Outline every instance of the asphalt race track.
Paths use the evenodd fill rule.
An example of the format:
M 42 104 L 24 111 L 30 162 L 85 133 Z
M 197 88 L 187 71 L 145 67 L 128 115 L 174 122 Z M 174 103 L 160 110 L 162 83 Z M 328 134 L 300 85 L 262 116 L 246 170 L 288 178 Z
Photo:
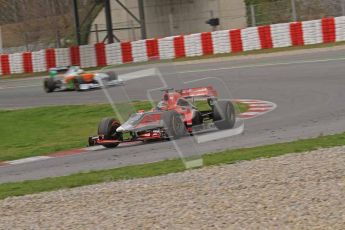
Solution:
M 339 49 L 339 51 L 315 52 L 304 54 L 276 54 L 272 56 L 242 58 L 228 61 L 212 61 L 199 64 L 179 64 L 173 67 L 165 64 L 161 67 L 167 82 L 174 84 L 178 78 L 188 81 L 209 77 L 216 77 L 221 79 L 231 91 L 232 98 L 243 99 L 257 99 L 274 102 L 277 106 L 276 110 L 265 115 L 245 122 L 245 131 L 241 135 L 198 145 L 197 149 L 202 154 L 231 148 L 246 147 L 313 137 L 326 134 L 345 132 L 345 59 L 344 50 Z M 112 168 L 132 164 L 157 161 L 165 159 L 180 157 L 171 142 L 160 142 L 142 145 L 125 146 L 110 150 L 98 150 L 76 155 L 4 167 L 0 167 L 0 182 L 15 181 L 65 175 L 82 171 Z M 101 89 L 87 92 L 62 92 L 47 94 L 43 93 L 41 78 L 27 80 L 0 81 L 0 108 L 15 108 L 48 105 L 75 104 L 108 102 Z M 144 84 L 137 80 L 127 81 L 126 90 L 136 99 L 146 99 L 146 90 L 158 83 L 153 79 L 147 79 Z M 108 89 L 115 101 L 123 98 L 122 91 L 116 87 Z M 149 67 L 147 66 L 123 68 L 118 72 L 124 73 Z

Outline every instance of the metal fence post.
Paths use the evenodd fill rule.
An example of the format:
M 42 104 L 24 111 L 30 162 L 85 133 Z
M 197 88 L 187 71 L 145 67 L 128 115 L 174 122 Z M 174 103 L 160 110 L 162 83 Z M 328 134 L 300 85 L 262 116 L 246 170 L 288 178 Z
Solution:
M 78 4 L 77 0 L 73 0 L 73 8 L 75 24 L 76 34 L 76 38 L 78 45 L 81 45 L 81 38 L 80 23 L 79 19 Z
M 296 7 L 295 0 L 291 0 L 292 15 L 292 17 L 293 21 L 297 21 L 297 16 Z
M 255 9 L 254 5 L 250 5 L 251 17 L 251 26 L 256 26 L 256 20 Z
M 57 29 L 56 32 L 56 46 L 57 48 L 61 48 L 61 37 L 59 29 Z
M 2 34 L 1 25 L 0 27 L 0 54 L 3 53 L 3 47 Z
M 114 43 L 113 27 L 112 22 L 112 16 L 110 0 L 104 0 L 104 6 L 106 21 L 107 36 L 108 42 L 109 44 Z
M 146 39 L 147 37 L 146 25 L 145 18 L 145 8 L 144 1 L 142 0 L 138 0 L 139 13 L 140 21 L 141 31 L 141 35 L 142 39 Z
M 96 42 L 99 43 L 99 37 L 98 24 L 93 25 L 95 26 L 95 30 Z
M 137 40 L 136 37 L 135 26 L 133 20 L 130 20 L 129 23 L 131 30 L 132 36 L 131 34 L 132 40 L 133 41 Z

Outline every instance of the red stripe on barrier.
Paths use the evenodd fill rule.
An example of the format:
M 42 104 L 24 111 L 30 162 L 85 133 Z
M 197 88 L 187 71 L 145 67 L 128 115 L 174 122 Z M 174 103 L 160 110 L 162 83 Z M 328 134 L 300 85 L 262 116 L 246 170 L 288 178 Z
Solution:
M 71 65 L 76 66 L 80 66 L 80 53 L 79 46 L 72 46 L 74 47 L 70 47 L 70 59 Z
M 158 60 L 160 57 L 159 50 L 158 39 L 147 39 L 146 42 L 147 56 L 149 60 Z
M 22 55 L 23 67 L 24 73 L 32 73 L 33 71 L 32 57 L 32 53 L 30 52 L 24 52 Z
M 209 55 L 214 53 L 213 48 L 213 44 L 211 32 L 203 32 L 205 33 L 201 33 L 201 37 L 202 47 L 203 55 Z
M 122 42 L 121 44 L 122 58 L 122 62 L 124 63 L 133 62 L 132 49 L 131 42 Z
M 103 43 L 98 43 L 94 45 L 96 51 L 96 55 L 97 65 L 98 67 L 105 66 L 107 65 L 106 56 L 105 48 L 105 44 Z
M 293 22 L 295 23 L 290 23 L 290 33 L 292 44 L 293 46 L 297 46 L 304 45 L 304 40 L 302 24 L 301 22 Z
M 6 55 L 1 55 L 1 63 L 2 75 L 9 75 L 11 74 L 10 65 L 9 59 L 9 55 L 5 54 Z
M 47 49 L 45 50 L 46 66 L 47 70 L 49 70 L 51 68 L 57 67 L 56 66 L 55 49 Z
M 230 36 L 231 45 L 231 49 L 233 53 L 238 52 L 242 52 L 243 50 L 243 46 L 241 34 L 241 30 L 239 29 L 235 29 L 237 30 L 232 30 L 229 32 Z
M 178 37 L 174 37 L 174 46 L 175 58 L 185 57 L 186 56 L 184 40 L 184 36 L 176 36 Z
M 258 27 L 259 36 L 260 38 L 261 48 L 264 49 L 268 49 L 273 48 L 273 45 L 271 33 L 271 28 L 268 24 L 267 26 L 262 26 Z
M 336 36 L 335 19 L 333 18 L 324 18 L 320 21 L 322 22 L 322 26 L 323 42 L 326 43 L 335 42 L 336 40 Z

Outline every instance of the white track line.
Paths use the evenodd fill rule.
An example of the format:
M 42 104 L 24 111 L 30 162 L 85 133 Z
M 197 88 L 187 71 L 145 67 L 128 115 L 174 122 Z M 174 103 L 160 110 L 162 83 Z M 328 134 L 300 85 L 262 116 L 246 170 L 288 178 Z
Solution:
M 92 147 L 83 148 L 83 150 L 88 151 L 94 151 L 104 149 L 104 147 L 102 146 L 90 146 Z
M 45 156 L 35 156 L 37 157 L 32 157 L 26 158 L 10 161 L 4 162 L 11 165 L 23 164 L 24 163 L 39 161 L 53 158 L 55 157 Z
M 326 59 L 306 60 L 300 60 L 288 62 L 267 63 L 259 64 L 243 65 L 228 67 L 213 68 L 205 69 L 182 71 L 176 72 L 179 73 L 194 73 L 205 72 L 218 71 L 225 70 L 244 69 L 251 68 L 270 67 L 278 66 L 291 65 L 305 64 L 320 63 L 325 62 L 340 61 L 344 61 L 345 57 L 340 57 L 342 58 L 330 58 Z
M 43 86 L 41 85 L 23 85 L 21 86 L 13 86 L 5 87 L 7 86 L 3 87 L 0 87 L 0 90 L 12 89 L 21 88 L 25 88 L 34 87 Z

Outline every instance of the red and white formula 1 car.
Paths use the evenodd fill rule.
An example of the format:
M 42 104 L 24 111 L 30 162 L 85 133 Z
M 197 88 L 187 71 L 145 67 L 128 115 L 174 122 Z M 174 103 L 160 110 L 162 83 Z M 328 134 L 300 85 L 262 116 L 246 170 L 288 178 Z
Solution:
M 211 125 L 219 129 L 231 129 L 234 127 L 236 120 L 234 107 L 231 101 L 217 100 L 218 93 L 210 86 L 209 87 L 193 88 L 178 90 L 169 89 L 165 90 L 162 99 L 155 108 L 148 112 L 140 111 L 131 115 L 125 123 L 121 124 L 114 118 L 103 118 L 99 124 L 97 136 L 89 137 L 89 146 L 100 145 L 109 148 L 113 148 L 124 142 L 172 139 L 177 139 L 189 133 L 190 135 L 199 130 L 207 129 Z M 201 112 L 189 99 L 195 100 L 196 97 L 199 101 L 203 99 L 208 103 L 210 109 Z

